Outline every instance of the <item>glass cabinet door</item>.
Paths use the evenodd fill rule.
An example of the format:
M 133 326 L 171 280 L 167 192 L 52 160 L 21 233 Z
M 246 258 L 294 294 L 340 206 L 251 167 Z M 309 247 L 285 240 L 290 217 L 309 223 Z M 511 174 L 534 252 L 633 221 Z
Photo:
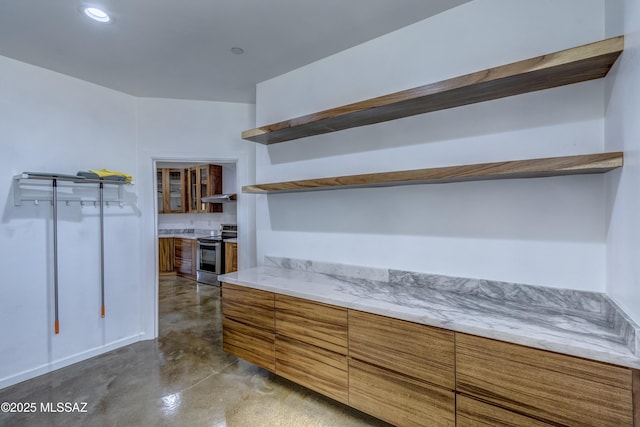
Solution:
M 170 192 L 169 199 L 169 210 L 172 212 L 184 212 L 184 174 L 183 170 L 176 169 L 172 169 L 168 171 L 169 177 L 169 188 Z
M 164 189 L 163 184 L 163 170 L 161 169 L 157 169 L 156 175 L 157 187 L 157 202 L 158 212 L 160 213 L 164 213 L 164 202 L 163 193 Z

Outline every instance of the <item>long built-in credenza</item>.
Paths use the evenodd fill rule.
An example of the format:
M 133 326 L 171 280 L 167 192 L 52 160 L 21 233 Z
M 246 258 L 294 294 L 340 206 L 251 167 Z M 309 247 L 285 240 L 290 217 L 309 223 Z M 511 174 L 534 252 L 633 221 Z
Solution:
M 501 286 L 484 283 L 470 291 L 454 280 L 446 280 L 452 290 L 443 290 L 439 284 L 420 282 L 418 276 L 398 274 L 391 282 L 263 266 L 223 276 L 222 297 L 224 324 L 224 350 L 301 385 L 395 425 L 484 426 L 640 426 L 640 359 L 635 351 L 637 326 L 606 299 L 586 293 L 505 284 L 503 296 L 483 295 L 483 286 Z M 542 295 L 549 296 L 549 305 L 540 300 Z M 539 299 L 534 305 L 526 298 Z

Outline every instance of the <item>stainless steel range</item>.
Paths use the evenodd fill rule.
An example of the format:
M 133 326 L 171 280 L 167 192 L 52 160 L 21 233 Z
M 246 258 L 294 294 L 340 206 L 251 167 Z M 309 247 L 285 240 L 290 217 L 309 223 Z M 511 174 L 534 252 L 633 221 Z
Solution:
M 197 255 L 196 259 L 197 265 L 197 281 L 202 283 L 220 286 L 217 276 L 225 271 L 224 266 L 224 240 L 233 238 L 237 238 L 237 224 L 222 224 L 218 233 L 212 236 L 197 239 Z

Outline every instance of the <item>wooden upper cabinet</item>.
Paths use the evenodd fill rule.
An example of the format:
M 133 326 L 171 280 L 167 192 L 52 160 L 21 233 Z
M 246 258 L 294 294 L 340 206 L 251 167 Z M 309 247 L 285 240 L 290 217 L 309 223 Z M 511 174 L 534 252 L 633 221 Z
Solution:
M 181 169 L 163 168 L 157 168 L 156 173 L 157 183 L 158 213 L 182 213 L 186 212 L 186 179 L 185 170 Z
M 222 212 L 223 208 L 221 203 L 206 203 L 201 201 L 202 197 L 210 196 L 222 193 L 222 167 L 218 165 L 199 165 L 187 169 L 188 205 L 188 212 L 193 213 L 216 212 Z
M 347 309 L 342 308 L 294 297 L 276 294 L 276 333 L 282 335 L 320 347 L 343 355 L 347 355 Z
M 569 426 L 620 427 L 633 425 L 632 383 L 632 370 L 626 368 L 483 338 L 457 333 L 456 338 L 456 388 L 458 392 L 477 397 L 484 401 L 537 419 Z
M 434 384 L 450 389 L 454 389 L 454 360 L 454 332 L 358 311 L 349 310 L 349 356 L 354 358 Z

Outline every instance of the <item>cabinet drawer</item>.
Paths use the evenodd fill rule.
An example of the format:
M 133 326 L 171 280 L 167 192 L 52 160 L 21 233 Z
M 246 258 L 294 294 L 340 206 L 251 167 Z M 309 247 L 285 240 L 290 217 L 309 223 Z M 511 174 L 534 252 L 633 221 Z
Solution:
M 433 426 L 453 427 L 455 423 L 455 399 L 453 391 L 430 385 L 408 377 L 352 359 L 349 364 L 349 405 L 357 409 L 398 426 Z
M 349 356 L 366 362 L 451 389 L 454 389 L 454 336 L 453 332 L 377 315 L 351 310 L 349 310 Z
M 275 341 L 274 334 L 261 329 L 251 327 L 227 318 L 223 318 L 223 350 L 249 362 L 267 369 L 273 371 L 275 370 Z
M 193 261 L 193 241 L 189 239 L 183 239 L 175 238 L 175 257 L 184 261 Z
M 348 403 L 348 366 L 347 357 L 309 344 L 277 335 L 276 340 L 276 373 L 299 384 L 321 393 L 343 403 Z
M 182 259 L 176 258 L 174 267 L 177 272 L 184 274 L 191 275 L 193 270 L 193 265 L 191 261 L 186 261 Z
M 456 398 L 456 427 L 553 427 L 553 425 L 488 404 L 476 400 L 459 394 Z
M 457 391 L 478 397 L 485 401 L 537 418 L 567 425 L 594 426 L 632 426 L 632 371 L 629 369 L 573 357 L 463 334 L 456 334 L 456 381 Z
M 273 332 L 275 327 L 274 312 L 274 293 L 223 283 L 222 288 L 222 308 L 224 316 L 246 324 Z
M 342 354 L 347 354 L 347 310 L 337 307 L 293 297 L 276 294 L 276 333 Z

